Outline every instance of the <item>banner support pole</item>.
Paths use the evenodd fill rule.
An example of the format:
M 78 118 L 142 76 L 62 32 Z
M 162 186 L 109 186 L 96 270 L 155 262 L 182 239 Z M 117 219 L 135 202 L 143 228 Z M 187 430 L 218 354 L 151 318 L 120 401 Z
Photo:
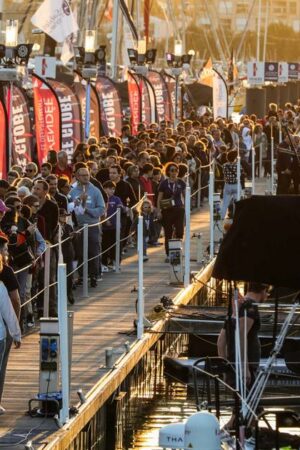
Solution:
M 119 0 L 114 0 L 113 7 L 113 18 L 112 31 L 113 29 L 112 38 L 111 59 L 111 76 L 113 80 L 116 80 L 117 76 L 117 63 L 118 41 L 118 33 L 119 11 Z

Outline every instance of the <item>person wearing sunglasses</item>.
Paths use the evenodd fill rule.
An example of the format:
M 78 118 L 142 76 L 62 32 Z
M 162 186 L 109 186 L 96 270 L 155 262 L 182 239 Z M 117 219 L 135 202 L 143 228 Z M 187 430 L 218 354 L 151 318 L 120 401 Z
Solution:
M 185 213 L 184 206 L 184 198 L 186 186 L 185 182 L 178 178 L 178 173 L 179 169 L 177 163 L 171 162 L 165 165 L 165 172 L 166 178 L 160 184 L 158 190 L 157 209 L 158 207 L 158 218 L 161 219 L 164 230 L 165 238 L 165 242 L 166 262 L 169 262 L 169 246 L 168 244 L 169 240 L 173 238 L 182 239 L 184 232 L 184 217 Z
M 30 178 L 32 180 L 37 176 L 38 172 L 38 168 L 36 164 L 32 162 L 31 162 L 26 165 L 25 172 L 26 177 Z

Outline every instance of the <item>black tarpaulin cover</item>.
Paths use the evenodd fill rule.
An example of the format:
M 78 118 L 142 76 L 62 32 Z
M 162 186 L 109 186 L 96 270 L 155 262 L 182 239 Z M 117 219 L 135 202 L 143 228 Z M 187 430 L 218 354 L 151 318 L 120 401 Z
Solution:
M 233 222 L 220 247 L 213 270 L 213 277 L 220 279 L 246 281 L 252 281 L 271 284 L 277 286 L 300 288 L 300 196 L 254 196 L 248 199 L 240 201 L 236 204 L 236 210 Z

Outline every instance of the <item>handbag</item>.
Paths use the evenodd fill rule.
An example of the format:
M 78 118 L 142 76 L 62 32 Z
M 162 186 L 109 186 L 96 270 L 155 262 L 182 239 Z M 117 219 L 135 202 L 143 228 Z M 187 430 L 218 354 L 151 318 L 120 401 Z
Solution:
M 162 199 L 160 202 L 160 208 L 163 210 L 170 208 L 174 206 L 174 202 L 173 198 L 169 198 L 167 199 Z
M 11 254 L 12 262 L 16 267 L 21 268 L 25 267 L 31 264 L 34 260 L 35 259 L 33 253 L 31 249 L 32 248 L 27 245 L 27 243 L 23 243 L 23 244 L 16 246 Z

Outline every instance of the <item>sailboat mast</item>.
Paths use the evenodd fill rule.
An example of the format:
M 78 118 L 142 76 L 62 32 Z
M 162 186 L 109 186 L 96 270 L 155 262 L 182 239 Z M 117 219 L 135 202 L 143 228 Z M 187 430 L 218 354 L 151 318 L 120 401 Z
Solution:
M 261 25 L 261 6 L 262 8 L 261 0 L 258 0 L 258 13 L 257 30 L 257 41 L 256 56 L 256 60 L 259 61 L 260 61 L 260 43 Z

